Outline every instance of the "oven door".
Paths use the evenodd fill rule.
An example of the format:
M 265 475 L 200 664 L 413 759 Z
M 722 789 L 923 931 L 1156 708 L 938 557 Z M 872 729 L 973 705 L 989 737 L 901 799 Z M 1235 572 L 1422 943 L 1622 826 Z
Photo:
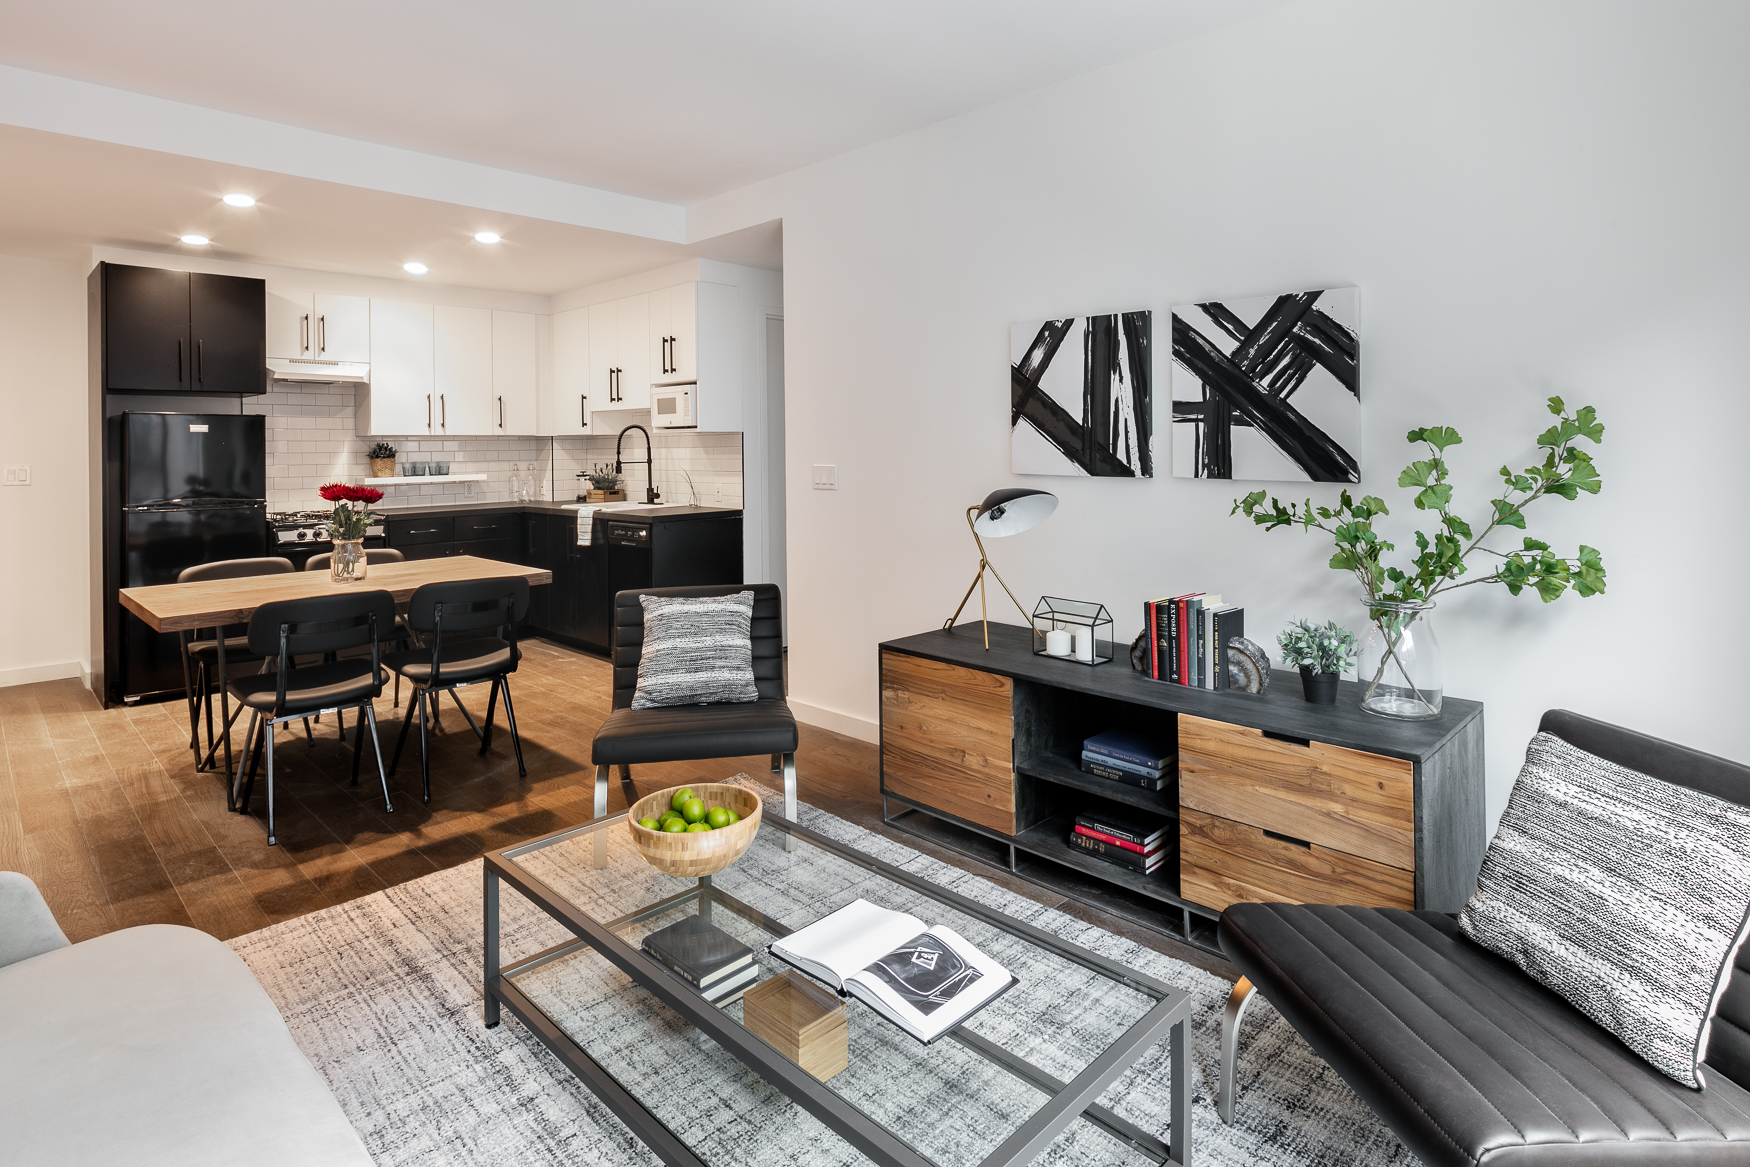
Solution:
M 696 396 L 696 385 L 653 387 L 651 391 L 651 416 L 653 428 L 696 428 L 697 422 L 695 410 Z

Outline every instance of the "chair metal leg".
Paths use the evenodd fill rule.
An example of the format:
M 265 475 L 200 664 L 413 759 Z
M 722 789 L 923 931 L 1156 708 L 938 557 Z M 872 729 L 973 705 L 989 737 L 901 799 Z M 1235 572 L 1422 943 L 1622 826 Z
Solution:
M 455 688 L 450 688 L 448 691 L 455 705 L 461 712 L 471 729 L 480 739 L 485 740 L 480 728 L 475 722 L 471 715 L 462 704 Z M 434 699 L 432 703 L 434 711 L 433 716 L 435 723 L 436 717 L 435 709 L 438 703 Z
M 258 720 L 260 716 L 259 711 L 251 711 L 251 716 L 245 741 L 244 750 L 237 773 L 227 775 L 227 798 L 228 810 L 238 813 L 241 809 L 240 798 L 244 774 L 249 765 L 251 748 L 254 744 Z
M 527 772 L 520 744 L 520 736 L 517 726 L 507 676 L 500 678 L 499 684 L 502 692 L 505 712 L 520 776 L 527 778 Z M 488 721 L 488 731 L 490 731 L 490 721 Z
M 418 700 L 419 704 L 419 715 L 423 803 L 429 806 L 431 799 L 428 734 L 426 719 L 428 707 L 434 711 L 438 704 L 437 694 L 430 690 L 421 690 Z
M 797 822 L 797 783 L 794 752 L 788 752 L 781 755 L 785 808 L 785 817 L 792 822 Z M 795 850 L 793 836 L 786 832 L 785 837 L 785 851 Z
M 267 807 L 268 818 L 267 829 L 267 842 L 270 847 L 276 845 L 275 824 L 274 757 L 274 726 L 270 718 L 266 727 L 266 759 Z
M 401 679 L 401 675 L 396 673 L 395 678 L 393 707 L 399 708 L 399 694 Z
M 359 772 L 363 738 L 366 719 L 362 716 L 357 719 L 357 726 L 352 749 L 351 785 L 356 788 L 359 784 Z M 342 720 L 342 741 L 344 741 L 344 724 Z
M 413 695 L 407 708 L 404 712 L 402 718 L 403 723 L 389 767 L 388 773 L 392 775 L 396 772 L 401 754 L 413 723 L 414 707 L 420 691 L 417 687 L 413 691 Z
M 620 776 L 623 783 L 631 784 L 631 772 L 629 764 L 620 764 L 619 767 Z
M 367 703 L 364 707 L 365 716 L 361 721 L 361 725 L 368 721 L 371 738 L 376 759 L 385 800 L 386 813 L 393 813 L 393 807 L 387 779 L 388 775 L 384 767 L 374 712 L 374 705 Z
M 303 718 L 303 727 L 306 733 L 307 743 L 310 748 L 314 748 L 314 741 L 310 718 Z
M 607 811 L 608 783 L 611 766 L 603 764 L 597 765 L 594 797 L 594 818 L 598 820 L 606 817 Z M 595 831 L 594 853 L 595 868 L 603 868 L 607 865 L 606 844 L 606 831 Z
M 185 687 L 185 697 L 189 713 L 191 734 L 190 747 L 196 754 L 198 764 L 199 754 L 199 704 L 194 685 L 194 667 L 188 653 L 189 635 L 186 630 L 179 633 L 179 647 Z
M 1218 1113 L 1223 1122 L 1232 1125 L 1235 1104 L 1235 1084 L 1239 1028 L 1245 1012 L 1255 995 L 1254 985 L 1243 976 L 1235 985 L 1224 1008 L 1221 1033 L 1221 1058 L 1220 1081 L 1217 1102 Z
M 483 729 L 479 754 L 485 754 L 490 746 L 494 718 L 500 685 L 502 678 L 494 678 L 491 684 L 488 707 L 483 723 Z
M 346 737 L 346 732 L 344 722 L 344 709 L 336 709 L 336 714 L 338 733 L 338 740 L 344 744 Z
M 771 761 L 770 770 L 774 773 L 780 773 L 782 766 L 782 755 L 778 753 L 771 754 Z
M 253 795 L 253 789 L 267 738 L 272 732 L 267 716 L 263 714 L 260 718 L 258 736 L 251 756 L 246 778 L 238 808 L 239 813 L 247 814 Z

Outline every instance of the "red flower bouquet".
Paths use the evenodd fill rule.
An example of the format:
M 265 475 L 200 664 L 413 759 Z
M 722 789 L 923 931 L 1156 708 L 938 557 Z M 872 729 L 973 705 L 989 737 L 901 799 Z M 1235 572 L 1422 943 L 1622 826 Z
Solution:
M 371 521 L 379 516 L 368 509 L 370 505 L 384 498 L 384 492 L 376 488 L 339 483 L 330 483 L 319 488 L 320 497 L 335 504 L 330 520 L 331 536 L 335 541 L 362 540 Z

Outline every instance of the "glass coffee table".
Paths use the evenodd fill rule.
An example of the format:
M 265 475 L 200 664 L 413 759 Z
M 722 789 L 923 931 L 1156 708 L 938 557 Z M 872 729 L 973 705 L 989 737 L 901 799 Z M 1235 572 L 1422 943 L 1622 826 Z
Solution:
M 503 1007 L 517 1017 L 664 1162 L 675 1167 L 731 1167 L 782 1162 L 874 1163 L 889 1167 L 1004 1167 L 1028 1163 L 1053 1143 L 1059 1162 L 1111 1165 L 1191 1162 L 1187 1026 L 1193 1004 L 1186 993 L 965 896 L 775 815 L 769 802 L 754 842 L 739 862 L 714 876 L 688 880 L 657 872 L 636 854 L 623 814 L 486 855 L 484 876 L 485 1024 L 497 1026 Z M 1013 973 L 1019 983 L 928 1046 L 853 998 L 845 1000 L 850 1066 L 822 1082 L 743 1026 L 741 1001 L 717 1007 L 639 949 L 644 935 L 697 913 L 753 948 L 764 978 L 791 967 L 771 956 L 766 945 L 860 897 L 954 929 Z M 501 963 L 500 883 L 509 884 L 575 938 L 508 963 Z M 1162 1073 L 1136 1067 L 1166 1038 L 1165 1090 L 1122 1092 L 1113 1109 L 1097 1100 L 1127 1074 Z

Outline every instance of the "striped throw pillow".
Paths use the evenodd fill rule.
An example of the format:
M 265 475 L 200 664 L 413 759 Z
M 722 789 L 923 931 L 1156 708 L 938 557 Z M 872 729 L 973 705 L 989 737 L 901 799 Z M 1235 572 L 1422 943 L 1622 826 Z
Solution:
M 693 704 L 751 702 L 760 699 L 752 671 L 751 624 L 754 596 L 749 590 L 718 597 L 679 597 L 639 596 L 644 614 L 644 639 L 632 709 L 644 709 Z
M 1704 1087 L 1700 1062 L 1706 1055 L 1711 1025 L 1750 921 L 1750 808 L 1624 768 L 1542 732 L 1534 740 L 1481 869 L 1477 890 L 1460 914 L 1459 927 L 1470 939 L 1506 958 L 1615 1036 L 1656 1069 L 1688 1087 Z

